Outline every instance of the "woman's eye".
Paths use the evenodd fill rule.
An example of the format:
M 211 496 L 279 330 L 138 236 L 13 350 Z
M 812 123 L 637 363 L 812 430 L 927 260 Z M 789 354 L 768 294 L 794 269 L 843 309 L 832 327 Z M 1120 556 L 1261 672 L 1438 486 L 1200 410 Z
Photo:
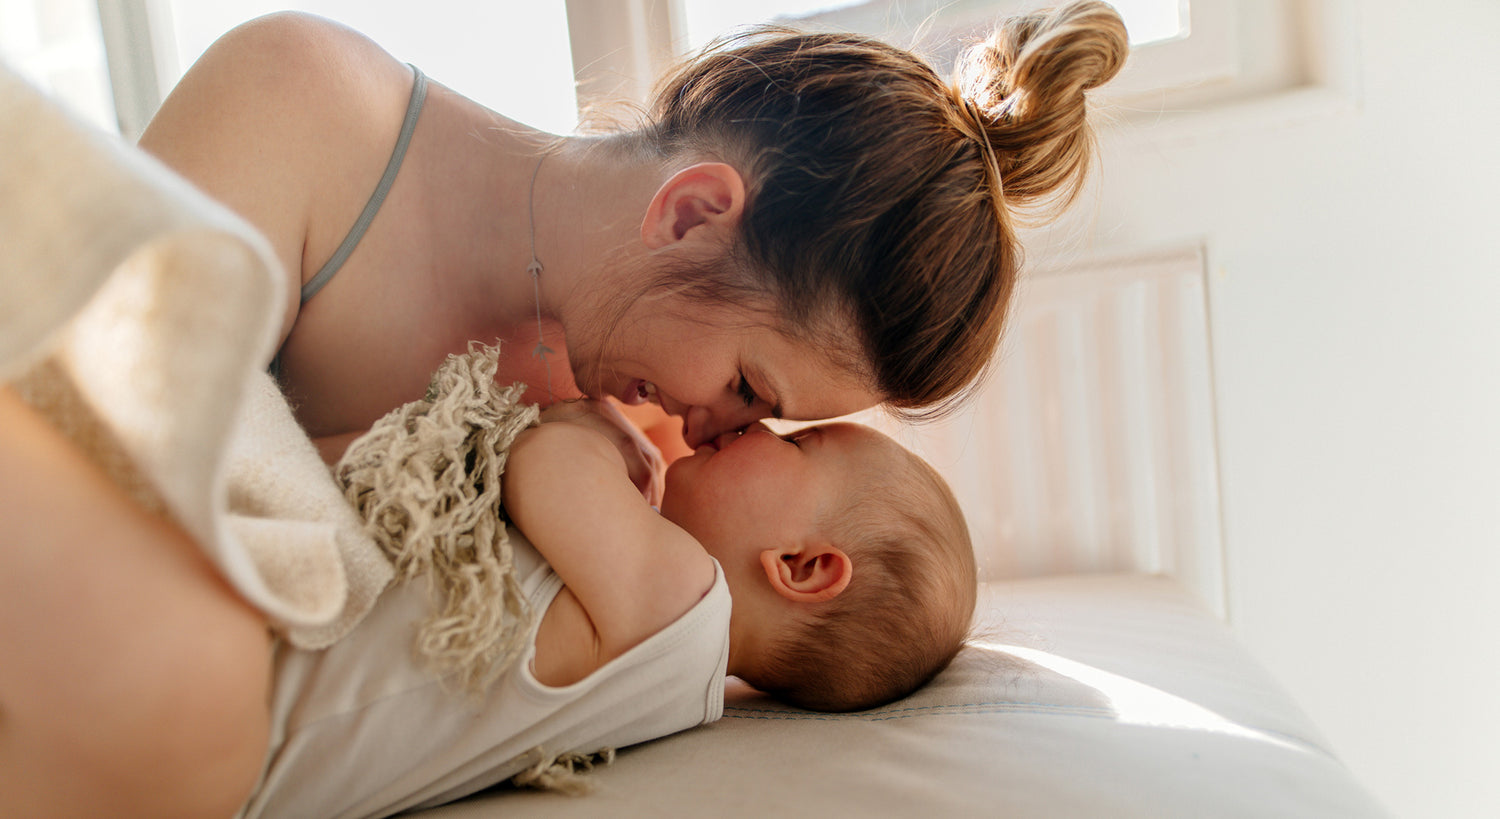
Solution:
M 737 388 L 738 395 L 744 403 L 746 407 L 751 407 L 759 400 L 757 395 L 742 373 L 739 376 Z

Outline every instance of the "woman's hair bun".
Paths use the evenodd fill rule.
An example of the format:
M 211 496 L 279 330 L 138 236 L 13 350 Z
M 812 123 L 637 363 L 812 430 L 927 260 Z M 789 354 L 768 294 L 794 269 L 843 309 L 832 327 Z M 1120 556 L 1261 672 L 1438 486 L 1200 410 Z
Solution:
M 1009 19 L 990 38 L 969 48 L 958 60 L 952 89 L 962 116 L 974 120 L 996 161 L 1006 204 L 1025 206 L 1059 194 L 1064 206 L 1077 195 L 1092 159 L 1092 132 L 1088 124 L 1085 92 L 1103 84 L 1120 72 L 1130 48 L 1124 22 L 1109 4 L 1095 0 L 1079 0 L 1057 7 Z

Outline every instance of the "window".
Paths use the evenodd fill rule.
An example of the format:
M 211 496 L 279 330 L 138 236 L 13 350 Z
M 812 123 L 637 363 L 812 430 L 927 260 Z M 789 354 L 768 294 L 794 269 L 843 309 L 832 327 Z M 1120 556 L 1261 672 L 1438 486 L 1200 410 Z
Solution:
M 653 74 L 672 57 L 699 48 L 717 36 L 740 26 L 775 21 L 805 27 L 857 31 L 915 50 L 946 74 L 964 46 L 989 34 L 997 22 L 1008 15 L 1047 4 L 1038 0 L 626 0 L 568 0 L 569 7 L 600 10 L 607 5 L 634 6 L 643 24 L 633 27 L 609 23 L 596 33 L 583 29 L 598 15 L 577 15 L 583 25 L 574 29 L 575 64 L 585 89 L 601 98 L 611 93 L 642 101 L 648 84 L 619 76 L 643 65 Z M 1125 19 L 1136 51 L 1131 62 L 1162 63 L 1160 67 L 1131 80 L 1135 87 L 1150 90 L 1170 85 L 1198 83 L 1230 73 L 1234 50 L 1223 48 L 1224 14 L 1232 0 L 1115 0 L 1114 4 Z M 627 61 L 618 58 L 625 53 L 634 55 Z M 601 80 L 600 74 L 615 75 Z
M 1253 100 L 1294 97 L 1325 109 L 1330 96 L 1342 100 L 1353 95 L 1356 0 L 1324 0 L 1318 3 L 1251 0 L 1112 0 L 1131 32 L 1133 50 L 1124 72 L 1096 95 L 1127 119 L 1156 123 L 1229 108 Z M 734 26 L 775 21 L 860 31 L 912 48 L 945 72 L 965 41 L 987 35 L 994 24 L 1009 14 L 1054 4 L 1055 0 L 568 0 L 576 70 L 584 98 L 645 100 L 648 81 L 669 61 Z M 1245 121 L 1261 121 L 1258 112 Z
M 680 0 L 687 49 L 697 49 L 719 34 L 745 23 L 782 21 L 803 24 L 814 24 L 858 31 L 909 45 L 912 32 L 925 32 L 918 40 L 929 41 L 986 35 L 996 20 L 1025 6 L 1015 0 L 986 0 L 956 3 L 949 0 L 740 0 L 731 3 L 721 0 Z M 1116 0 L 1113 4 L 1127 22 L 1133 45 L 1172 40 L 1186 34 L 1188 23 L 1185 6 L 1180 0 Z
M 983 36 L 1003 16 L 1055 0 L 533 0 L 503 4 L 478 0 L 430 0 L 417 6 L 371 0 L 0 0 L 0 56 L 89 118 L 135 138 L 181 74 L 215 38 L 242 21 L 288 6 L 328 17 L 363 31 L 398 57 L 420 65 L 431 76 L 498 112 L 551 132 L 573 131 L 581 104 L 646 101 L 651 82 L 671 60 L 735 26 L 773 20 L 862 31 L 917 50 L 944 70 L 966 40 Z M 1123 73 L 1099 93 L 1127 119 L 1158 122 L 1297 91 L 1314 105 L 1326 107 L 1328 89 L 1344 102 L 1353 97 L 1356 0 L 1325 0 L 1316 4 L 1251 0 L 1114 0 L 1132 34 L 1133 53 Z M 1237 121 L 1264 122 L 1260 113 L 1242 114 Z
M 504 115 L 550 132 L 567 133 L 577 125 L 577 105 L 573 85 L 565 0 L 531 0 L 501 3 L 470 0 L 427 0 L 417 4 L 361 0 L 216 0 L 212 3 L 189 0 L 171 0 L 170 17 L 176 64 L 185 70 L 220 35 L 242 22 L 279 9 L 294 9 L 328 17 L 364 33 L 399 59 L 415 64 L 434 79 Z
M 471 0 L 431 0 L 417 5 L 358 0 L 119 0 L 0 0 L 0 56 L 41 87 L 100 125 L 135 139 L 186 68 L 220 35 L 242 22 L 279 9 L 296 9 L 328 17 L 362 31 L 399 58 L 417 64 L 437 80 L 506 115 L 548 131 L 566 133 L 574 129 L 577 119 L 565 0 L 530 0 L 524 3 L 494 3 Z
M 0 58 L 39 88 L 59 99 L 76 114 L 108 130 L 115 130 L 115 114 L 98 11 L 93 0 L 0 0 Z

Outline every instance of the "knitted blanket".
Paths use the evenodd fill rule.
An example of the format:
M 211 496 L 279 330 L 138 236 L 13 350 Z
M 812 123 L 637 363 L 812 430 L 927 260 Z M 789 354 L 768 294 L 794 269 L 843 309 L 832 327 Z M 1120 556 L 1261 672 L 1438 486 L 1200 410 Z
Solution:
M 326 647 L 355 624 L 394 575 L 392 564 L 363 527 L 265 370 L 274 350 L 285 295 L 283 276 L 266 241 L 247 224 L 138 149 L 75 119 L 0 63 L 0 274 L 0 383 L 5 383 L 49 418 L 143 507 L 171 516 L 198 542 L 230 582 L 295 646 Z

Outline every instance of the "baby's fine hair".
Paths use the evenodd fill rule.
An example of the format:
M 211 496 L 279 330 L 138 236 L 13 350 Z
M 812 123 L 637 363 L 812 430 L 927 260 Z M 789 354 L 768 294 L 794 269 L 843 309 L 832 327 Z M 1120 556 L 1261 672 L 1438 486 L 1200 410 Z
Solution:
M 1013 19 L 960 57 L 952 83 L 942 81 L 928 64 L 904 50 L 859 35 L 758 28 L 718 41 L 663 80 L 652 106 L 650 125 L 622 139 L 664 157 L 703 156 L 730 162 L 742 172 L 748 191 L 737 246 L 713 269 L 668 270 L 655 285 L 710 302 L 773 305 L 783 332 L 816 341 L 839 363 L 853 367 L 894 408 L 919 417 L 938 415 L 967 393 L 988 365 L 1000 337 L 1022 258 L 1014 227 L 1021 216 L 1039 216 L 1069 203 L 1081 187 L 1093 155 L 1084 94 L 1117 74 L 1128 52 L 1127 33 L 1117 13 L 1106 3 L 1087 0 Z
M 946 667 L 961 649 L 969 633 L 977 594 L 975 558 L 965 519 L 949 487 L 928 464 L 893 441 L 886 442 L 900 454 L 890 459 L 890 470 L 866 478 L 822 524 L 821 529 L 852 558 L 853 570 L 849 585 L 834 599 L 813 605 L 778 636 L 758 669 L 743 678 L 755 688 L 797 706 L 820 711 L 853 711 L 877 707 L 914 692 Z

